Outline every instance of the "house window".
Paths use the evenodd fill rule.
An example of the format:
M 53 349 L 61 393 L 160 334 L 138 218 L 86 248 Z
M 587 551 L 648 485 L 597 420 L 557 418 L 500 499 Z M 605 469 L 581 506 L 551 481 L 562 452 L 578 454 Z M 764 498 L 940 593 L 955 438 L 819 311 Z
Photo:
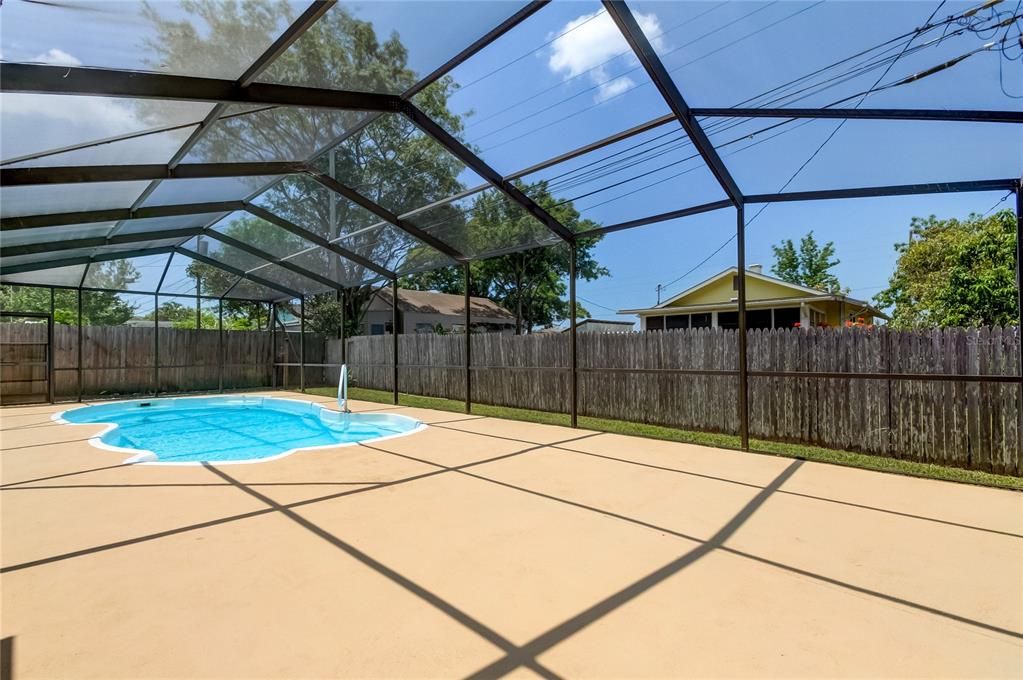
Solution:
M 774 328 L 794 328 L 800 321 L 800 312 L 799 308 L 778 308 L 774 310 Z
M 667 329 L 684 329 L 689 328 L 690 317 L 687 313 L 683 315 L 673 315 L 666 317 L 666 325 Z
M 755 310 L 747 310 L 746 317 L 746 323 L 747 329 L 772 329 L 771 309 L 757 309 Z
M 646 330 L 651 331 L 656 331 L 664 329 L 664 317 L 660 316 L 652 316 L 646 318 Z
M 710 313 L 691 314 L 691 328 L 708 328 L 712 326 L 712 314 Z
M 818 310 L 811 307 L 809 310 L 810 325 L 814 327 L 827 325 L 826 314 Z
M 385 332 L 384 328 L 384 324 L 378 324 L 374 323 L 376 324 L 371 324 L 370 329 L 370 335 L 383 335 Z
M 735 312 L 718 312 L 718 327 L 724 329 L 738 329 L 738 311 Z
M 415 328 L 416 333 L 421 334 L 426 334 L 433 333 L 435 329 L 432 323 L 417 322 Z

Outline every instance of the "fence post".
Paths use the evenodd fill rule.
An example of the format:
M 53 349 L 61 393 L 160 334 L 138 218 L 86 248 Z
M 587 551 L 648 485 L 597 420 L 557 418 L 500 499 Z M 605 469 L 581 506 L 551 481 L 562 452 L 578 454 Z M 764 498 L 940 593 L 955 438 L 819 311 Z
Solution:
M 300 346 L 299 350 L 300 376 L 300 391 L 305 393 L 305 297 L 303 294 L 300 298 Z
M 47 374 L 48 400 L 52 405 L 55 396 L 54 381 L 55 372 L 54 367 L 54 345 L 55 331 L 54 327 L 55 305 L 55 289 L 50 287 L 49 319 L 47 333 Z
M 737 211 L 737 263 L 738 339 L 738 373 L 739 377 L 738 394 L 738 412 L 741 446 L 744 451 L 749 449 L 748 371 L 747 356 L 746 292 L 745 239 L 745 226 L 744 203 L 738 203 L 736 207 Z
M 78 383 L 77 387 L 78 397 L 78 403 L 82 402 L 83 396 L 83 369 L 82 365 L 83 361 L 83 293 L 80 286 L 77 290 L 77 332 L 78 336 L 77 341 L 77 349 Z
M 573 241 L 570 245 L 569 280 L 570 346 L 570 423 L 573 428 L 577 427 L 577 409 L 578 399 L 577 390 L 578 386 L 577 375 L 577 348 L 576 299 L 576 267 L 577 247 Z
M 464 354 L 465 402 L 465 413 L 470 414 L 472 405 L 471 394 L 471 341 L 470 280 L 470 264 L 467 260 L 464 264 L 464 316 L 465 338 Z
M 159 392 L 160 373 L 159 368 L 159 293 L 154 293 L 154 384 L 154 396 L 158 396 Z
M 276 369 L 277 347 L 276 324 L 276 303 L 270 302 L 270 316 L 268 326 L 271 333 L 271 358 L 270 362 L 271 376 L 271 388 L 277 390 L 277 378 Z
M 392 280 L 392 327 L 393 349 L 393 404 L 398 405 L 399 399 L 398 376 L 398 296 L 397 277 Z
M 218 353 L 219 357 L 218 388 L 219 392 L 223 394 L 224 386 L 224 365 L 225 361 L 224 346 L 223 311 L 223 301 L 221 297 L 218 300 Z

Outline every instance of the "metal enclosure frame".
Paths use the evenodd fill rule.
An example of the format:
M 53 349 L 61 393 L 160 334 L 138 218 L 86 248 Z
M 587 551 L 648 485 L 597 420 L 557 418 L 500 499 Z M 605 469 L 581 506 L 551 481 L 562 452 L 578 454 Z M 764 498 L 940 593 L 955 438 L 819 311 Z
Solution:
M 260 191 L 244 200 L 161 206 L 141 206 L 158 183 L 183 179 L 279 174 L 307 176 L 331 193 L 354 202 L 418 242 L 437 251 L 464 267 L 465 297 L 465 409 L 472 411 L 470 280 L 470 256 L 310 165 L 325 149 L 303 162 L 190 164 L 180 162 L 208 127 L 221 118 L 228 103 L 370 112 L 362 121 L 333 142 L 334 146 L 385 114 L 403 116 L 487 182 L 433 205 L 443 205 L 487 188 L 495 189 L 524 210 L 570 248 L 570 413 L 572 426 L 577 424 L 579 372 L 598 370 L 577 367 L 576 320 L 576 242 L 580 240 L 731 207 L 736 209 L 736 260 L 739 271 L 745 271 L 745 208 L 748 204 L 1003 190 L 1015 192 L 1017 221 L 1017 284 L 1023 251 L 1023 185 L 1018 177 L 961 182 L 857 187 L 744 196 L 701 125 L 700 118 L 796 118 L 853 120 L 960 121 L 999 124 L 1023 124 L 1023 111 L 911 109 L 690 107 L 624 0 L 603 0 L 603 5 L 672 113 L 504 177 L 411 102 L 412 97 L 543 8 L 549 0 L 532 0 L 401 95 L 368 93 L 256 82 L 259 75 L 335 4 L 336 0 L 317 0 L 235 81 L 110 69 L 0 63 L 0 91 L 211 102 L 215 107 L 167 165 L 121 165 L 65 167 L 0 168 L 0 183 L 12 186 L 141 179 L 153 181 L 131 208 L 50 215 L 27 215 L 0 220 L 2 232 L 44 227 L 53 230 L 53 241 L 6 249 L 5 254 L 53 253 L 87 247 L 100 248 L 95 254 L 20 265 L 0 264 L 0 275 L 164 253 L 183 255 L 231 274 L 280 292 L 282 297 L 272 300 L 269 327 L 274 335 L 271 362 L 272 384 L 277 387 L 277 302 L 299 299 L 304 312 L 306 293 L 263 278 L 254 269 L 245 271 L 183 247 L 190 237 L 208 236 L 335 291 L 344 301 L 346 286 L 327 276 L 211 229 L 222 217 L 200 227 L 155 233 L 182 240 L 177 245 L 106 252 L 104 247 L 152 239 L 154 232 L 69 241 L 60 238 L 61 226 L 115 220 L 119 225 L 134 219 L 246 211 L 376 274 L 392 290 L 393 400 L 398 403 L 398 320 L 397 273 L 251 202 Z M 515 179 L 663 125 L 680 125 L 728 198 L 574 233 L 515 186 Z M 746 281 L 738 276 L 739 361 L 735 371 L 713 372 L 739 377 L 738 415 L 742 448 L 749 448 L 748 380 L 750 376 L 835 377 L 831 374 L 749 370 L 746 353 Z M 928 380 L 945 378 L 914 374 L 840 374 L 849 379 Z M 1023 396 L 1023 356 L 1018 376 L 952 376 L 957 380 L 1019 383 Z M 163 279 L 153 294 L 157 310 L 154 377 L 159 390 L 159 300 Z M 305 314 L 301 314 L 300 385 L 305 388 Z M 223 299 L 232 298 L 233 285 L 218 298 L 221 359 L 223 355 Z M 81 298 L 85 275 L 77 289 L 81 338 Z M 79 400 L 82 392 L 81 339 L 79 345 Z M 1023 298 L 1017 285 L 1017 306 L 1023 311 Z M 346 351 L 342 330 L 342 362 Z

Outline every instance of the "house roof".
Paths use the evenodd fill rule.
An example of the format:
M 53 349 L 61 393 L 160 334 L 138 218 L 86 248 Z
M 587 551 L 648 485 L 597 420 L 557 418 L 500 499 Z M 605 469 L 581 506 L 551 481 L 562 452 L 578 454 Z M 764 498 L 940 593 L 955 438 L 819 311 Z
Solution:
M 850 297 L 842 293 L 823 291 L 793 283 L 755 271 L 746 269 L 747 278 L 763 280 L 793 290 L 794 296 L 769 300 L 757 300 L 751 299 L 747 301 L 749 306 L 771 302 L 775 304 L 786 302 L 804 301 L 810 299 L 823 301 L 828 300 L 844 301 L 848 304 L 862 307 L 876 316 L 887 318 L 882 312 L 865 301 Z M 694 305 L 673 305 L 679 300 L 721 279 L 738 274 L 738 268 L 733 266 L 726 269 L 664 301 L 653 307 L 633 309 L 619 310 L 619 314 L 632 314 L 647 315 L 688 308 L 708 308 L 729 307 L 732 303 L 718 303 Z
M 579 321 L 576 325 L 579 327 L 588 324 L 599 324 L 616 325 L 632 327 L 635 325 L 635 321 L 613 320 L 605 320 L 588 318 Z M 570 326 L 565 328 L 561 329 L 562 332 L 566 332 L 570 330 Z
M 410 312 L 464 316 L 464 296 L 430 291 L 413 290 L 398 288 L 399 309 L 404 312 Z M 515 316 L 505 308 L 487 298 L 472 296 L 470 300 L 470 312 L 473 322 L 485 319 L 514 322 Z M 389 306 L 391 302 L 391 288 L 381 288 L 376 295 Z

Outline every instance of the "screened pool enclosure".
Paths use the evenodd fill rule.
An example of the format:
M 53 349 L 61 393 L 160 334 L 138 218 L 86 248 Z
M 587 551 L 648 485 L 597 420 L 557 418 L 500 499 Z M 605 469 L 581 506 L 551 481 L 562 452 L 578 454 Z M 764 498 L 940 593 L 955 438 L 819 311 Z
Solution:
M 157 326 L 161 299 L 191 298 L 212 307 L 222 322 L 224 301 L 263 304 L 272 320 L 282 302 L 299 310 L 311 295 L 337 295 L 371 284 L 397 286 L 398 277 L 457 265 L 469 279 L 468 262 L 535 248 L 565 248 L 570 252 L 569 309 L 576 309 L 576 247 L 582 241 L 665 222 L 676 226 L 673 246 L 685 250 L 688 217 L 715 212 L 728 214 L 737 268 L 745 271 L 747 215 L 766 204 L 964 192 L 1015 193 L 1018 263 L 1023 159 L 1022 9 L 1014 2 L 940 3 L 934 11 L 917 3 L 411 2 L 151 3 L 40 3 L 10 0 L 2 6 L 3 159 L 0 163 L 1 283 L 73 291 L 81 325 L 82 295 L 98 291 L 152 295 Z M 738 276 L 738 364 L 716 374 L 738 377 L 737 420 L 744 447 L 748 444 L 748 380 L 752 377 L 829 379 L 849 373 L 751 370 L 747 356 L 745 278 Z M 573 317 L 569 365 L 572 423 L 577 422 L 577 387 L 578 365 Z M 854 141 L 855 159 L 825 147 L 837 123 Z M 863 380 L 949 380 L 949 376 L 885 372 L 858 375 Z M 560 86 L 530 90 L 529 70 L 543 68 L 563 79 Z M 469 332 L 465 334 L 464 374 L 467 409 L 473 373 Z M 1015 376 L 972 376 L 972 382 L 1021 383 Z M 557 207 L 571 201 L 582 219 L 561 219 Z M 501 229 L 484 228 L 478 215 L 499 214 Z M 669 371 L 685 382 L 687 369 L 648 369 Z M 396 348 L 393 393 L 399 391 Z

